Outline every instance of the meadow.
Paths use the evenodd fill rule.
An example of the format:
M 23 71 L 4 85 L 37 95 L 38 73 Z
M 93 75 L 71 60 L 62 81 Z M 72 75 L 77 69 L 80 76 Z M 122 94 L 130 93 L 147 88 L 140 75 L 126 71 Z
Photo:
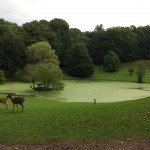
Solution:
M 24 113 L 20 112 L 21 108 L 19 106 L 19 112 L 12 112 L 12 104 L 9 100 L 9 109 L 6 113 L 4 110 L 4 105 L 0 103 L 0 123 L 1 127 L 0 132 L 0 142 L 11 142 L 15 143 L 19 142 L 28 143 L 37 143 L 58 140 L 101 140 L 124 139 L 122 140 L 131 139 L 150 139 L 150 130 L 149 126 L 150 122 L 150 97 L 141 98 L 136 100 L 128 100 L 120 102 L 118 98 L 117 102 L 108 102 L 110 103 L 101 102 L 94 104 L 93 101 L 94 96 L 91 97 L 91 101 L 87 102 L 63 102 L 57 94 L 60 94 L 59 91 L 52 93 L 38 92 L 36 93 L 31 90 L 28 84 L 14 82 L 10 83 L 10 82 L 0 86 L 1 92 L 0 97 L 6 97 L 8 92 L 9 93 L 21 94 L 25 95 L 25 104 Z M 112 86 L 116 85 L 114 80 L 125 81 L 131 81 L 131 83 L 136 84 L 136 76 L 129 76 L 128 71 L 128 67 L 124 66 L 121 70 L 113 75 L 105 72 L 101 68 L 95 67 L 97 68 L 94 75 L 89 80 L 88 78 L 89 83 L 86 83 L 88 79 L 84 80 L 79 80 L 73 79 L 74 83 L 81 83 L 79 88 L 84 89 L 81 85 L 85 84 L 90 84 L 94 82 L 97 84 L 98 80 L 98 83 L 103 85 L 102 87 L 95 87 L 98 88 L 103 89 L 104 85 L 102 84 L 109 78 L 109 82 L 113 82 Z M 150 84 L 148 76 L 146 76 L 144 81 Z M 133 88 L 140 88 L 136 90 L 141 91 L 142 87 L 138 85 Z M 68 99 L 78 99 L 77 94 Z M 71 79 L 73 78 L 65 74 L 64 77 L 66 79 Z M 150 74 L 148 68 L 145 74 L 148 75 Z M 111 95 L 108 90 L 104 95 Z M 145 85 L 149 87 L 149 84 L 140 84 L 145 87 Z M 86 97 L 86 93 L 82 93 L 83 96 Z M 64 81 L 69 83 L 73 81 Z M 115 90 L 114 87 L 110 88 Z M 87 92 L 90 93 L 91 89 Z M 111 87 L 108 85 L 105 87 Z M 114 98 L 115 100 L 115 93 Z M 116 95 L 117 98 L 117 92 Z
M 141 62 L 144 67 L 146 72 L 144 78 L 143 82 L 148 83 L 150 83 L 150 61 L 148 60 L 144 60 L 142 61 L 137 61 L 129 63 L 125 63 L 121 64 L 121 66 L 119 70 L 120 71 L 114 72 L 110 72 L 110 73 L 105 71 L 104 67 L 102 65 L 100 66 L 95 66 L 95 70 L 93 75 L 90 77 L 85 79 L 92 80 L 97 80 L 95 81 L 99 80 L 114 81 L 133 82 L 137 82 L 137 78 L 135 73 L 132 74 L 134 75 L 130 75 L 128 69 L 133 68 L 135 72 L 137 68 L 137 67 Z M 68 75 L 68 73 L 67 75 L 64 69 L 64 79 L 79 79 L 74 77 Z
M 14 142 L 35 143 L 44 142 L 54 140 L 99 140 L 122 139 L 141 139 L 150 138 L 150 130 L 149 126 L 150 122 L 150 98 L 146 98 L 134 101 L 119 102 L 111 103 L 98 103 L 95 105 L 92 103 L 67 103 L 52 101 L 44 99 L 39 99 L 31 97 L 26 97 L 24 113 L 18 112 L 12 112 L 11 103 L 9 106 L 9 111 L 5 112 L 1 107 L 0 115 L 1 113 L 0 120 L 1 127 L 0 134 L 0 142 Z

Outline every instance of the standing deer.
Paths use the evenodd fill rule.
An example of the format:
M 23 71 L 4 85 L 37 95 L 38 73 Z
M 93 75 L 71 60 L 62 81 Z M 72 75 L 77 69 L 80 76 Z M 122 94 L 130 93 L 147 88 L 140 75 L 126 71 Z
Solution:
M 8 109 L 8 102 L 7 104 L 8 99 L 6 98 L 0 98 L 0 103 L 1 103 L 5 104 L 6 108 L 6 112 Z
M 14 113 L 14 109 L 15 105 L 17 105 L 17 109 L 18 109 L 18 105 L 19 103 L 22 107 L 22 111 L 23 113 L 24 105 L 23 104 L 25 100 L 24 97 L 17 97 L 11 98 L 13 97 L 9 94 L 6 98 L 10 98 L 11 102 L 12 100 L 13 106 L 13 111 Z

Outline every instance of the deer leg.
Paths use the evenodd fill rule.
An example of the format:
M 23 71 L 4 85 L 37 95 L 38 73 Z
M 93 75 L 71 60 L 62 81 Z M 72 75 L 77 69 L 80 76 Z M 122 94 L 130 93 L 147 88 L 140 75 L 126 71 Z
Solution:
M 23 104 L 19 104 L 22 106 L 22 111 L 23 113 L 24 105 Z
M 13 103 L 13 113 L 14 111 L 15 103 L 14 105 Z
M 18 113 L 18 104 L 16 104 L 17 110 Z
M 8 103 L 7 102 L 5 103 L 6 107 L 6 111 L 8 111 Z

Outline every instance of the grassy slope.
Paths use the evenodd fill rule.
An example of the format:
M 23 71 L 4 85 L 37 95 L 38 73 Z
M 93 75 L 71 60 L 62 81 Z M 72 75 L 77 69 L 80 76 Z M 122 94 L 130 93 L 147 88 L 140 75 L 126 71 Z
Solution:
M 97 140 L 101 139 L 105 140 L 110 139 L 128 139 L 150 138 L 150 130 L 149 126 L 150 122 L 150 98 L 140 99 L 142 100 L 131 101 L 112 103 L 100 103 L 95 105 L 92 103 L 69 103 L 55 102 L 46 100 L 27 97 L 25 104 L 25 109 L 24 113 L 8 111 L 9 112 L 4 112 L 1 104 L 0 119 L 1 128 L 0 133 L 0 141 L 11 142 L 39 142 L 53 140 L 90 140 Z M 11 103 L 10 105 L 10 110 L 11 109 Z
M 139 62 L 132 62 L 134 63 L 130 63 L 122 64 L 120 70 L 116 72 L 112 73 L 109 73 L 105 71 L 104 70 L 103 66 L 95 66 L 95 70 L 94 75 L 87 79 L 89 79 L 96 80 L 94 79 L 103 80 L 107 80 L 124 81 L 137 82 L 137 78 L 135 74 L 134 73 L 131 77 L 129 74 L 128 70 L 132 65 L 135 70 L 136 70 L 136 67 Z M 142 61 L 143 66 L 144 65 L 146 72 L 144 80 L 144 82 L 150 83 L 150 61 L 146 60 L 148 61 Z M 64 73 L 64 79 L 75 79 L 77 78 L 72 77 Z

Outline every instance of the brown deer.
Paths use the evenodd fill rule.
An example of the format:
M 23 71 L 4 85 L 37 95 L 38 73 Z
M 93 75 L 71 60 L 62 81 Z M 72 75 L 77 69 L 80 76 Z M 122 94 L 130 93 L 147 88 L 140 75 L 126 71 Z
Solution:
M 0 98 L 0 103 L 1 103 L 5 104 L 6 108 L 6 112 L 8 109 L 8 102 L 7 104 L 8 99 L 6 98 Z
M 19 103 L 22 107 L 22 111 L 23 113 L 24 105 L 23 104 L 25 100 L 24 97 L 17 97 L 11 98 L 13 97 L 9 94 L 6 98 L 10 98 L 11 102 L 12 100 L 13 106 L 13 111 L 14 113 L 14 108 L 16 104 L 17 106 L 17 112 L 18 110 L 18 105 Z

